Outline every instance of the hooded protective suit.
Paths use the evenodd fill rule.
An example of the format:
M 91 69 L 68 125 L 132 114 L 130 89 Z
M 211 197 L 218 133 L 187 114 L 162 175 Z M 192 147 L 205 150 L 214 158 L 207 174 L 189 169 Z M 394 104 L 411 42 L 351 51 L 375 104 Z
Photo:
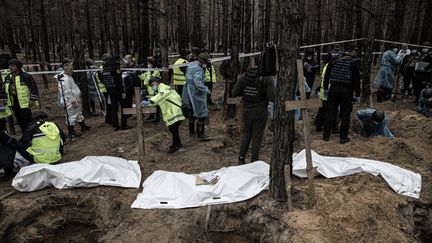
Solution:
M 392 90 L 395 84 L 395 76 L 396 66 L 400 64 L 402 64 L 403 58 L 399 55 L 397 55 L 393 50 L 389 50 L 384 53 L 382 57 L 380 69 L 374 81 L 377 86 L 378 87 L 383 86 Z
M 205 78 L 203 69 L 196 63 L 191 63 L 188 67 L 186 71 L 186 83 L 183 89 L 182 99 L 184 104 L 188 104 L 192 107 L 193 111 L 193 116 L 197 118 L 203 118 L 208 117 L 207 97 L 208 87 L 205 86 Z
M 81 92 L 79 88 L 76 84 L 73 78 L 69 75 L 63 74 L 64 75 L 60 80 L 58 84 L 59 101 L 62 106 L 66 105 L 66 108 L 68 113 L 69 121 L 67 121 L 68 126 L 73 126 L 77 123 L 84 121 L 84 118 L 82 114 L 81 97 Z M 66 104 L 63 104 L 65 100 Z

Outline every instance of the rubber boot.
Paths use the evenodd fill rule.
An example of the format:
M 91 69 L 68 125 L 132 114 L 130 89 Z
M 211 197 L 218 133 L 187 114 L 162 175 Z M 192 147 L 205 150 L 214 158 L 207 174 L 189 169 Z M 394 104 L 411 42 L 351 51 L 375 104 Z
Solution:
M 91 127 L 86 125 L 84 121 L 78 123 L 81 128 L 81 130 L 82 132 L 90 129 Z
M 68 132 L 69 132 L 68 136 L 69 140 L 73 141 L 75 138 L 75 137 L 79 137 L 79 135 L 77 135 L 75 131 L 74 126 L 68 126 Z
M 189 135 L 190 137 L 194 136 L 195 132 L 195 121 L 189 121 Z
M 204 122 L 197 122 L 197 136 L 199 141 L 206 141 L 210 140 L 209 136 L 207 136 L 204 132 Z

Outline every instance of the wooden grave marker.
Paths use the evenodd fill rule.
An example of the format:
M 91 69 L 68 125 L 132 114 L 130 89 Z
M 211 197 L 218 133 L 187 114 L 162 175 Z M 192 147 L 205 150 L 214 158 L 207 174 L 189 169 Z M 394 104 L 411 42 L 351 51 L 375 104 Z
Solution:
M 286 111 L 292 111 L 290 110 L 300 109 L 302 114 L 303 124 L 303 129 L 306 151 L 307 174 L 308 178 L 309 200 L 309 208 L 313 207 L 315 203 L 315 189 L 313 181 L 313 169 L 311 149 L 310 132 L 309 124 L 308 109 L 317 108 L 322 107 L 322 101 L 319 99 L 306 99 L 306 95 L 304 83 L 305 82 L 303 70 L 303 64 L 302 60 L 298 59 L 297 62 L 298 84 L 301 97 L 301 100 L 293 101 L 285 101 Z M 290 192 L 291 186 L 288 184 L 287 189 L 290 196 Z M 287 179 L 290 185 L 291 183 L 289 176 Z M 291 206 L 289 201 L 289 203 L 289 209 Z
M 143 119 L 143 114 L 147 114 L 156 113 L 156 107 L 150 107 L 142 108 L 141 106 L 141 102 L 142 98 L 140 89 L 139 87 L 135 87 L 135 101 L 136 107 L 134 108 L 123 108 L 122 110 L 122 114 L 125 115 L 131 115 L 136 114 L 137 116 L 138 141 L 138 149 L 139 161 L 142 161 L 145 154 L 144 132 Z

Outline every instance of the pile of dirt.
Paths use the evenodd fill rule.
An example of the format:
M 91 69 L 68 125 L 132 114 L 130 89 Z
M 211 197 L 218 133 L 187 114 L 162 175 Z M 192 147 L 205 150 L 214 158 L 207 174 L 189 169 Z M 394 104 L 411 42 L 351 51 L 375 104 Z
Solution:
M 56 242 L 60 240 L 70 242 L 110 242 L 114 241 L 131 242 L 199 242 L 203 241 L 224 242 L 328 242 L 369 241 L 426 242 L 432 238 L 432 163 L 430 159 L 432 128 L 432 121 L 419 115 L 412 104 L 399 101 L 378 104 L 377 107 L 386 111 L 390 119 L 389 128 L 397 138 L 391 139 L 380 137 L 365 139 L 354 131 L 350 132 L 351 142 L 341 146 L 337 135 L 332 136 L 329 142 L 322 141 L 322 134 L 312 131 L 312 149 L 323 155 L 359 157 L 385 161 L 422 174 L 422 192 L 419 200 L 395 194 L 381 178 L 365 174 L 329 179 L 318 176 L 315 180 L 317 200 L 314 209 L 307 209 L 307 185 L 305 180 L 293 178 L 293 195 L 294 211 L 288 213 L 285 202 L 276 202 L 265 192 L 250 200 L 238 203 L 212 206 L 209 222 L 209 232 L 205 232 L 207 207 L 178 210 L 145 210 L 131 209 L 130 206 L 140 190 L 103 187 L 84 189 L 58 190 L 52 188 L 32 193 L 16 193 L 0 201 L 0 242 Z M 170 155 L 165 153 L 171 143 L 171 136 L 164 124 L 145 123 L 146 160 L 140 162 L 144 179 L 157 169 L 190 173 L 213 170 L 236 164 L 241 128 L 237 121 L 225 122 L 220 107 L 211 110 L 208 132 L 213 140 L 203 143 L 188 135 L 187 122 L 182 123 L 180 133 L 186 152 Z M 66 146 L 63 161 L 79 160 L 88 155 L 109 155 L 132 159 L 137 159 L 136 129 L 114 132 L 111 127 L 103 124 L 103 116 L 86 119 L 93 128 Z M 64 129 L 62 111 L 55 107 L 55 85 L 41 92 L 48 97 L 43 106 Z M 262 159 L 270 164 L 273 135 L 269 130 L 262 147 Z M 217 82 L 213 96 L 217 100 L 222 97 L 222 84 Z M 8 183 L 0 183 L 0 196 L 13 190 Z M 297 152 L 305 147 L 300 134 L 294 145 Z M 136 118 L 131 118 L 129 124 L 136 128 Z

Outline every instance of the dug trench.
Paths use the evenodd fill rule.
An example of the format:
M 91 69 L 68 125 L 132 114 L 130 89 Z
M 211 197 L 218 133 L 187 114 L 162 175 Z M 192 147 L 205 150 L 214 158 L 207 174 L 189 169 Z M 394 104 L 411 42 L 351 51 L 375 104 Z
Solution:
M 340 145 L 336 136 L 332 136 L 328 143 L 321 140 L 322 135 L 312 130 L 312 148 L 321 155 L 348 156 L 386 161 L 421 174 L 422 178 L 422 190 L 420 200 L 399 195 L 390 189 L 382 178 L 365 174 L 329 179 L 317 175 L 315 182 L 317 199 L 315 207 L 311 209 L 306 208 L 308 200 L 306 180 L 293 178 L 293 212 L 287 212 L 286 203 L 272 200 L 265 191 L 254 198 L 243 202 L 223 205 L 212 205 L 206 233 L 207 207 L 174 210 L 142 210 L 129 208 L 141 189 L 128 189 L 107 187 L 81 188 L 66 190 L 47 189 L 30 193 L 16 193 L 0 200 L 0 242 L 204 242 L 365 242 L 381 241 L 394 242 L 430 242 L 432 229 L 432 162 L 429 158 L 432 147 L 432 122 L 415 112 L 405 101 L 383 103 L 377 106 L 388 113 L 390 119 L 389 128 L 397 137 L 393 139 L 379 138 L 365 139 L 354 131 L 350 131 L 351 143 Z M 170 142 L 170 134 L 163 124 L 145 123 L 146 160 L 140 163 L 144 180 L 156 169 L 192 173 L 214 170 L 236 164 L 240 131 L 240 123 L 232 122 L 228 123 L 223 120 L 221 108 L 211 109 L 210 122 L 208 132 L 212 140 L 203 144 L 188 136 L 186 121 L 180 130 L 186 152 L 172 155 L 165 154 Z M 103 124 L 103 118 L 99 116 L 86 119 L 93 128 L 66 146 L 63 162 L 77 160 L 89 155 L 109 155 L 132 159 L 137 158 L 136 139 L 136 129 L 112 133 L 112 128 Z M 269 130 L 262 147 L 262 159 L 270 163 L 273 135 Z M 65 123 L 60 115 L 55 116 L 55 105 L 46 101 L 44 105 L 59 124 Z M 304 147 L 302 135 L 298 132 L 293 149 L 298 152 Z M 0 182 L 0 197 L 13 190 L 9 183 Z M 136 120 L 131 118 L 130 125 L 136 127 Z M 46 93 L 50 101 L 54 96 L 50 93 Z M 223 96 L 215 92 L 216 97 Z

